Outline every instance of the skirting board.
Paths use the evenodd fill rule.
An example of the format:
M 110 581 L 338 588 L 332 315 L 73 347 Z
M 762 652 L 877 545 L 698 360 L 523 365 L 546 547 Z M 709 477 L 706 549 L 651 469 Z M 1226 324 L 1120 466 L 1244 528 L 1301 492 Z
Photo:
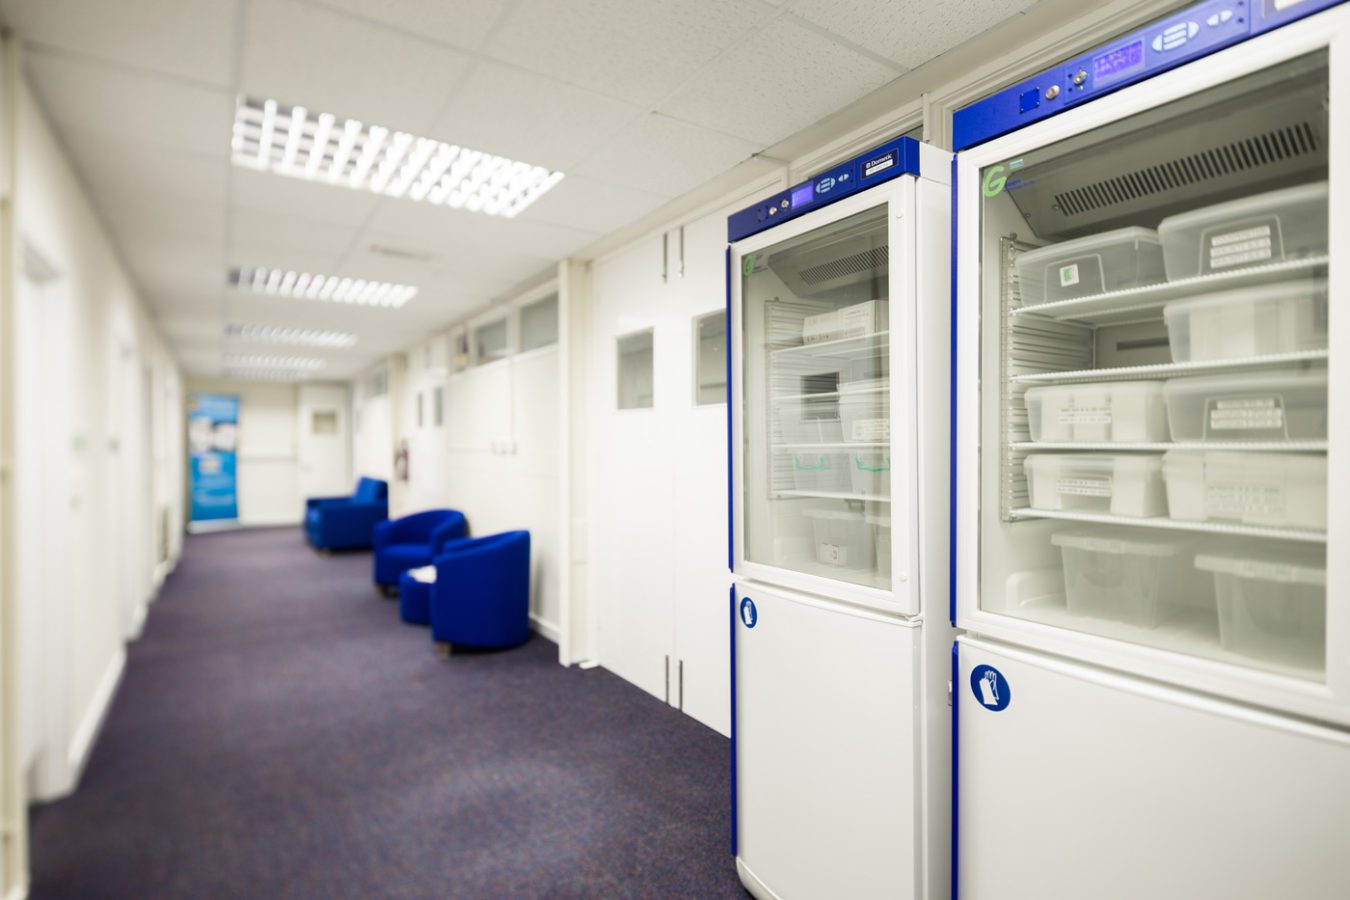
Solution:
M 542 619 L 531 613 L 530 620 L 533 628 L 542 635 L 557 644 L 560 638 L 560 633 L 557 626 Z
M 95 693 L 72 738 L 68 751 L 68 759 L 72 791 L 79 782 L 95 741 L 110 708 L 126 664 L 126 650 L 120 646 L 103 675 Z

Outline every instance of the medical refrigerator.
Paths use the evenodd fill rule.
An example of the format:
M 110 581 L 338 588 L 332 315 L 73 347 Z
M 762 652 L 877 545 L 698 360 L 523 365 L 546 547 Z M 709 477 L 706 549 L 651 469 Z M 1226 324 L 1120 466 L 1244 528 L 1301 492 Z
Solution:
M 1312 0 L 1213 0 L 1174 13 L 955 114 L 954 614 L 962 635 L 953 653 L 957 891 L 970 898 L 1350 897 L 1350 525 L 1350 7 Z
M 950 154 L 902 137 L 730 216 L 728 262 L 731 391 L 730 416 L 734 815 L 738 871 L 745 886 L 758 898 L 948 897 L 950 756 L 947 687 L 952 630 L 948 618 L 948 559 Z

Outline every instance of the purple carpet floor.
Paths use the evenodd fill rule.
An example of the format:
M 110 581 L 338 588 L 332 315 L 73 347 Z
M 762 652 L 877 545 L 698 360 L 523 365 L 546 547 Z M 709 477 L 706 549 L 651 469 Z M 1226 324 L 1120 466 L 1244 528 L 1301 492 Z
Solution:
M 298 530 L 266 529 L 190 537 L 182 561 L 151 609 L 144 636 L 130 647 L 126 673 L 79 788 L 71 797 L 35 809 L 32 816 L 33 898 L 59 898 L 744 898 L 729 851 L 728 741 L 606 671 L 561 668 L 555 645 L 538 636 L 514 651 L 436 657 L 426 630 L 401 624 L 395 604 L 373 595 L 368 554 L 319 557 L 304 544 Z

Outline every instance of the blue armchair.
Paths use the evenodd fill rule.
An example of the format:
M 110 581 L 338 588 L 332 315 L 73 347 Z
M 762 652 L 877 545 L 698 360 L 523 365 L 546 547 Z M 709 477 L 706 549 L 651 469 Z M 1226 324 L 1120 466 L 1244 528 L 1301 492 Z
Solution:
M 342 550 L 370 547 L 375 524 L 387 518 L 387 483 L 381 480 L 361 477 L 352 496 L 343 497 L 309 498 L 306 502 L 305 532 L 309 542 L 318 550 Z
M 530 534 L 522 530 L 451 542 L 435 560 L 436 582 L 432 586 L 430 615 L 433 641 L 447 654 L 452 645 L 505 648 L 523 643 L 529 636 Z
M 382 522 L 375 526 L 373 537 L 374 556 L 373 565 L 373 580 L 379 590 L 398 587 L 401 573 L 409 569 L 429 565 L 447 541 L 468 537 L 468 525 L 465 516 L 459 510 L 437 509 L 417 513 L 394 520 Z

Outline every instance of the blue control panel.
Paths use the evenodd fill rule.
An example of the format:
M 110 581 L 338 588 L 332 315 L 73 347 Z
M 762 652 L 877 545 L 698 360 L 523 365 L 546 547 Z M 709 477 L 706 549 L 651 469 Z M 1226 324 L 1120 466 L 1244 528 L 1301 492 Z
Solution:
M 959 151 L 1007 133 L 1071 107 L 1322 10 L 1339 4 L 1345 0 L 1208 0 L 1167 17 L 955 112 L 953 123 L 953 145 Z
M 919 143 L 912 138 L 902 137 L 819 174 L 810 180 L 803 182 L 730 216 L 728 220 L 728 241 L 734 242 L 777 225 L 903 174 L 919 175 Z

